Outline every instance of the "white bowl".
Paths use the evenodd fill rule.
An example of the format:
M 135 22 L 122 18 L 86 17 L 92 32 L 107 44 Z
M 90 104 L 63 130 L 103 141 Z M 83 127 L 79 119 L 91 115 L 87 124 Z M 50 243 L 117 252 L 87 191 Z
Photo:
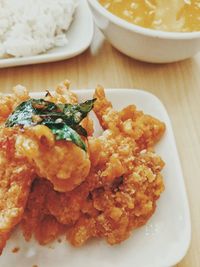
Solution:
M 108 11 L 96 0 L 88 0 L 96 23 L 103 33 L 113 46 L 123 53 L 133 58 L 143 61 L 154 63 L 166 63 L 173 62 L 186 59 L 193 56 L 200 51 L 200 32 L 179 33 L 175 32 L 167 32 L 149 29 L 144 28 L 130 23 L 114 15 Z

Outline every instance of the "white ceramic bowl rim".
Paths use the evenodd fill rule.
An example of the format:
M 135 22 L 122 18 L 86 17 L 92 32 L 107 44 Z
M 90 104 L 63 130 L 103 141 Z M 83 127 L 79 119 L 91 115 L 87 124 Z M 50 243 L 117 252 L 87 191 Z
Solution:
M 98 1 L 99 0 L 88 0 L 90 4 L 91 5 L 97 10 L 114 23 L 118 25 L 131 31 L 139 33 L 145 35 L 149 36 L 154 37 L 165 39 L 175 39 L 179 40 L 188 39 L 193 39 L 200 38 L 200 31 L 192 32 L 168 32 L 151 29 L 146 28 L 132 24 L 118 17 L 105 9 Z

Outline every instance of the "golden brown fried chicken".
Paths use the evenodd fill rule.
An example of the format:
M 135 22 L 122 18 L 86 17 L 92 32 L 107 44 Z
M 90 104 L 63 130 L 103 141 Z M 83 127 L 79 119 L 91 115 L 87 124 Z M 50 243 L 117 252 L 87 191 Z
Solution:
M 92 215 L 96 214 L 96 210 L 92 206 L 88 198 L 89 192 L 89 184 L 83 183 L 75 189 L 70 192 L 63 193 L 55 191 L 51 183 L 45 179 L 39 179 L 39 178 L 34 181 L 29 197 L 26 209 L 21 223 L 24 235 L 27 241 L 31 238 L 32 234 L 34 234 L 37 240 L 41 243 L 45 243 L 45 240 L 38 236 L 37 233 L 42 231 L 44 218 L 47 216 L 56 219 L 57 225 L 59 228 L 63 229 L 63 226 L 66 229 L 75 224 L 83 214 L 89 213 Z M 43 237 L 51 235 L 51 228 L 46 228 L 46 233 L 43 233 Z M 57 236 L 55 234 L 55 239 Z
M 78 100 L 77 95 L 70 90 L 70 82 L 71 81 L 65 80 L 57 86 L 55 90 L 55 94 L 53 95 L 47 91 L 47 96 L 46 94 L 45 100 L 52 102 L 56 104 L 61 103 L 65 104 L 66 103 L 74 104 L 78 102 Z
M 146 223 L 155 211 L 157 200 L 164 189 L 163 179 L 161 173 L 164 163 L 161 158 L 154 153 L 153 146 L 159 141 L 165 130 L 165 125 L 158 120 L 137 110 L 134 105 L 126 107 L 121 111 L 115 111 L 110 103 L 106 98 L 103 88 L 98 87 L 95 93 L 96 102 L 94 110 L 104 131 L 100 137 L 93 137 L 93 122 L 87 117 L 82 122 L 82 126 L 87 130 L 89 137 L 84 140 L 87 146 L 87 152 L 70 142 L 64 141 L 56 141 L 55 137 L 49 128 L 43 125 L 31 127 L 8 129 L 2 129 L 0 141 L 0 183 L 0 229 L 0 248 L 3 248 L 12 228 L 20 221 L 25 239 L 29 240 L 33 235 L 41 244 L 46 244 L 54 240 L 60 235 L 64 233 L 72 245 L 80 246 L 93 237 L 105 238 L 108 243 L 113 245 L 121 242 L 130 236 L 132 230 Z M 67 81 L 58 86 L 54 95 L 48 93 L 45 99 L 55 103 L 77 103 L 77 96 L 69 90 L 69 83 Z M 7 111 L 3 109 L 3 113 L 0 112 L 0 119 L 3 123 L 15 105 L 11 97 L 3 101 L 10 104 Z M 32 184 L 30 194 L 29 189 L 34 175 L 38 176 Z M 28 201 L 24 213 L 24 207 L 28 197 Z M 23 99 L 28 99 L 28 94 Z
M 15 146 L 16 142 L 17 131 L 10 129 L 0 129 L 0 254 L 12 230 L 20 221 L 22 217 L 28 196 L 31 184 L 33 177 L 33 171 L 32 169 L 24 157 L 18 157 Z
M 49 128 L 43 125 L 38 125 L 34 127 L 27 127 L 18 135 L 16 148 L 19 155 L 28 159 L 29 164 L 35 169 L 35 173 L 40 177 L 44 177 L 53 183 L 55 190 L 63 192 L 70 191 L 81 183 L 85 179 L 89 172 L 90 168 L 90 162 L 88 153 L 81 149 L 71 142 L 65 141 L 56 141 L 55 136 Z M 53 102 L 57 104 L 62 103 L 77 103 L 77 96 L 69 90 L 69 82 L 66 81 L 57 87 L 54 95 L 47 93 L 46 100 Z M 85 129 L 91 135 L 93 131 L 93 125 L 90 119 L 86 117 L 82 122 Z M 85 140 L 86 144 L 87 140 Z
M 38 236 L 30 218 L 35 218 L 29 212 L 29 208 L 34 214 L 38 212 L 38 207 L 43 207 L 40 214 L 41 218 L 49 214 L 54 217 L 59 225 L 65 227 L 67 234 L 67 239 L 75 246 L 81 246 L 89 239 L 93 237 L 102 237 L 106 239 L 108 243 L 113 244 L 121 242 L 129 236 L 132 230 L 146 223 L 154 212 L 156 207 L 156 201 L 164 189 L 163 181 L 160 172 L 164 165 L 163 161 L 152 152 L 145 151 L 135 154 L 135 151 L 130 149 L 129 154 L 123 150 L 123 146 L 126 149 L 124 138 L 120 148 L 120 140 L 117 145 L 115 140 L 111 140 L 107 139 L 106 148 L 102 146 L 103 150 L 100 151 L 95 148 L 96 143 L 99 150 L 99 139 L 92 139 L 92 144 L 90 148 L 91 158 L 95 158 L 96 152 L 104 154 L 107 152 L 107 163 L 104 158 L 95 161 L 95 167 L 92 167 L 90 173 L 84 182 L 71 192 L 61 193 L 54 191 L 52 186 L 47 181 L 41 180 L 31 193 L 29 197 L 29 201 L 24 215 L 26 219 L 23 228 L 28 230 L 29 234 L 34 232 L 37 239 L 41 243 L 45 243 L 46 238 L 52 231 L 46 227 L 46 233 L 43 233 L 44 238 Z M 37 221 L 37 232 L 41 232 L 44 227 L 41 219 Z M 110 153 L 118 153 L 114 160 L 109 160 Z M 118 161 L 115 165 L 116 157 Z M 131 157 L 132 152 L 135 156 Z M 25 237 L 27 235 L 25 230 Z M 41 189 L 45 187 L 45 190 Z
M 10 96 L 0 96 L 0 103 L 1 107 L 0 112 L 0 122 L 3 126 L 0 130 L 0 251 L 2 250 L 14 226 L 19 223 L 23 214 L 33 177 L 37 174 L 51 180 L 55 188 L 61 191 L 71 190 L 82 182 L 89 172 L 90 166 L 90 161 L 87 153 L 71 143 L 66 141 L 55 141 L 55 138 L 51 131 L 45 126 L 39 126 L 22 129 L 20 127 L 10 128 L 6 128 L 3 124 L 14 109 L 22 102 L 30 98 L 27 90 L 23 86 L 18 86 L 13 89 L 14 94 Z M 43 218 L 40 222 L 41 227 L 35 230 L 38 240 L 43 240 L 43 243 L 47 243 L 60 233 L 63 232 L 63 225 L 59 224 L 55 217 L 45 213 Z M 55 95 L 53 96 L 49 94 L 45 97 L 53 102 L 60 103 L 77 103 L 77 96 L 69 90 L 67 81 L 57 87 Z M 83 123 L 92 135 L 93 128 L 90 120 L 87 118 Z M 45 234 L 45 229 L 55 229 L 48 235 Z
M 32 187 L 26 207 L 26 209 L 22 219 L 21 224 L 24 236 L 27 241 L 31 238 L 33 234 L 40 244 L 44 245 L 52 241 L 65 232 L 66 227 L 58 222 L 55 217 L 50 214 L 46 206 L 47 202 L 47 198 L 49 193 L 54 192 L 52 184 L 45 179 L 37 179 L 33 183 Z
M 38 200 L 41 201 L 36 205 L 44 208 L 41 210 L 42 216 L 52 216 L 60 226 L 66 227 L 67 239 L 75 246 L 81 246 L 89 239 L 93 237 L 101 237 L 106 239 L 109 244 L 117 244 L 128 238 L 132 230 L 146 223 L 155 211 L 157 200 L 164 189 L 161 171 L 164 165 L 162 159 L 153 152 L 152 145 L 156 143 L 164 132 L 165 127 L 163 123 L 138 111 L 132 106 L 120 112 L 114 111 L 109 103 L 106 99 L 103 91 L 100 89 L 96 91 L 97 102 L 95 106 L 95 111 L 103 127 L 106 129 L 100 137 L 88 137 L 88 147 L 91 163 L 90 173 L 81 184 L 71 191 L 65 193 L 57 192 L 52 187 L 49 182 L 40 181 L 41 185 L 34 188 L 29 197 L 29 204 L 24 216 L 28 219 L 24 221 L 23 229 L 28 229 L 29 235 L 33 232 L 40 243 L 45 243 L 50 231 L 47 227 L 44 234 L 45 229 L 41 220 L 37 221 L 37 232 L 42 232 L 42 236 L 38 236 L 31 223 L 29 209 L 34 211 L 37 206 L 33 203 Z M 127 135 L 127 121 L 131 119 L 131 126 L 130 131 Z M 45 194 L 41 188 L 45 186 Z M 44 200 L 40 200 L 41 195 Z
M 56 141 L 54 135 L 48 127 L 41 125 L 39 125 L 34 127 L 23 130 L 25 131 L 17 137 L 17 149 L 18 153 L 24 157 L 26 157 L 35 170 L 36 174 L 40 177 L 44 177 L 52 182 L 55 190 L 62 192 L 70 191 L 80 184 L 85 179 L 89 172 L 90 168 L 90 162 L 88 153 L 72 143 L 64 140 L 62 141 Z
M 98 87 L 95 93 L 97 100 L 95 104 L 94 109 L 102 127 L 107 130 L 98 138 L 93 137 L 89 138 L 89 147 L 92 166 L 95 170 L 95 174 L 91 172 L 86 181 L 90 185 L 90 198 L 93 206 L 98 212 L 95 219 L 95 236 L 105 237 L 107 242 L 111 244 L 119 243 L 128 237 L 133 229 L 145 224 L 154 212 L 156 205 L 156 201 L 164 189 L 162 177 L 160 173 L 164 165 L 164 163 L 161 158 L 152 152 L 152 146 L 160 139 L 163 134 L 166 126 L 158 120 L 141 112 L 137 111 L 135 106 L 130 106 L 124 109 L 120 112 L 114 111 L 111 104 L 106 98 L 103 88 Z M 78 241 L 76 237 L 81 240 L 82 245 L 84 236 L 80 238 L 81 232 L 85 233 L 84 228 L 84 223 L 78 222 L 71 231 L 69 238 L 72 243 L 78 245 Z M 94 236 L 93 225 L 91 231 L 91 236 Z
M 28 92 L 28 90 L 24 87 L 20 85 L 17 85 L 17 86 L 13 88 L 13 95 L 8 95 L 10 96 L 4 95 L 0 95 L 0 123 L 3 123 L 13 111 L 16 107 L 17 105 L 26 100 L 30 98 Z
M 97 236 L 105 238 L 109 244 L 114 244 L 119 243 L 128 237 L 133 229 L 145 224 L 155 211 L 157 200 L 164 189 L 162 177 L 160 173 L 164 165 L 163 160 L 152 151 L 152 146 L 160 139 L 163 134 L 166 126 L 158 120 L 141 112 L 137 111 L 135 106 L 130 106 L 124 109 L 120 112 L 114 111 L 111 104 L 106 98 L 103 88 L 98 87 L 95 93 L 95 98 L 97 98 L 94 109 L 102 127 L 107 130 L 98 138 L 93 137 L 89 138 L 89 148 L 93 171 L 92 170 L 84 183 L 90 188 L 89 199 L 96 211 L 95 216 L 91 215 L 90 213 L 84 214 L 70 230 L 68 234 L 68 238 L 73 245 L 77 246 L 81 245 L 91 237 Z
M 115 244 L 120 242 L 127 238 L 130 234 L 132 229 L 136 228 L 146 223 L 153 213 L 154 213 L 156 205 L 156 201 L 164 189 L 162 178 L 160 172 L 164 165 L 163 161 L 157 156 L 150 152 L 135 158 L 132 162 L 132 168 L 128 170 L 121 176 L 114 179 L 110 185 L 99 190 L 94 190 L 93 197 L 93 204 L 96 209 L 100 211 L 100 214 L 97 218 L 97 228 L 101 236 L 106 238 L 109 244 Z
M 165 130 L 165 124 L 161 122 L 155 118 L 149 115 L 144 114 L 142 111 L 137 111 L 136 106 L 132 105 L 125 108 L 120 112 L 114 110 L 111 103 L 107 100 L 105 96 L 104 89 L 100 86 L 98 86 L 95 92 L 94 97 L 97 99 L 95 103 L 94 110 L 101 125 L 105 129 L 109 129 L 116 134 L 120 132 L 125 136 L 128 136 L 135 140 L 139 150 L 151 147 L 159 141 L 163 134 Z
M 89 208 L 85 214 L 82 210 L 82 215 L 75 225 L 70 228 L 67 235 L 68 239 L 73 245 L 78 246 L 83 245 L 90 237 L 102 237 L 106 239 L 108 243 L 113 244 L 119 243 L 128 238 L 132 230 L 145 224 L 155 211 L 157 200 L 164 189 L 163 179 L 160 173 L 165 163 L 154 152 L 143 151 L 137 154 L 132 150 L 133 155 L 131 157 L 131 147 L 128 154 L 125 149 L 123 154 L 122 149 L 125 142 L 123 139 L 123 145 L 116 146 L 115 140 L 107 140 L 106 150 L 102 150 L 102 154 L 108 152 L 108 157 L 107 162 L 101 160 L 95 162 L 95 172 L 91 172 L 84 183 L 89 189 L 88 202 L 96 212 L 89 213 L 93 209 Z M 95 151 L 94 139 L 90 152 Z M 109 154 L 108 150 L 116 155 L 114 157 Z M 98 141 L 96 146 L 99 146 Z

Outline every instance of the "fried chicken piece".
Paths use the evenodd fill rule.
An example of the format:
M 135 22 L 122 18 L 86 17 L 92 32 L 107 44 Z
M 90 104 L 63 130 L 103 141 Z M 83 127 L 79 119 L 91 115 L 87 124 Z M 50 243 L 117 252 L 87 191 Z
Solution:
M 97 87 L 94 97 L 98 99 L 95 103 L 94 110 L 101 125 L 105 130 L 101 136 L 97 138 L 89 138 L 90 156 L 97 172 L 100 187 L 95 189 L 91 192 L 93 201 L 93 205 L 100 213 L 96 218 L 96 229 L 99 236 L 106 238 L 107 242 L 111 244 L 115 244 L 127 239 L 132 230 L 146 223 L 155 211 L 157 200 L 164 189 L 161 171 L 164 166 L 162 159 L 154 153 L 152 148 L 155 143 L 159 141 L 165 130 L 165 124 L 148 115 L 144 115 L 143 112 L 137 111 L 135 106 L 129 106 L 125 108 L 120 112 L 113 110 L 112 105 L 106 98 L 103 88 Z
M 34 168 L 37 175 L 50 180 L 53 184 L 55 189 L 62 192 L 69 191 L 79 185 L 85 178 L 88 174 L 90 169 L 90 162 L 88 153 L 84 151 L 72 143 L 67 141 L 56 141 L 54 135 L 49 128 L 43 125 L 38 125 L 34 127 L 25 127 L 17 137 L 16 144 L 17 153 L 23 157 L 27 158 L 30 165 Z M 66 81 L 57 86 L 55 94 L 51 94 L 48 92 L 45 99 L 55 103 L 77 103 L 77 96 L 69 90 L 69 82 Z M 20 88 L 15 88 L 15 96 L 18 96 L 18 100 L 24 100 L 29 97 L 28 92 L 23 90 L 19 91 Z M 86 118 L 82 123 L 90 135 L 93 133 L 93 124 L 89 118 Z M 7 109 L 9 113 L 13 108 L 14 103 L 11 100 L 11 108 Z M 13 100 L 14 96 L 7 98 Z M 7 99 L 4 103 L 8 103 Z
M 76 104 L 78 101 L 77 95 L 75 93 L 70 90 L 70 82 L 69 80 L 65 80 L 56 87 L 55 94 L 53 95 L 49 92 L 47 90 L 47 96 L 46 94 L 45 100 L 52 102 L 56 104 L 61 103 L 66 104 L 64 103 Z
M 27 205 L 21 223 L 22 230 L 25 238 L 28 242 L 33 234 L 40 244 L 45 244 L 49 243 L 59 237 L 59 235 L 65 233 L 72 226 L 73 226 L 79 222 L 80 218 L 90 210 L 90 214 L 97 211 L 94 208 L 88 205 L 88 196 L 89 192 L 86 183 L 85 185 L 81 185 L 72 191 L 68 193 L 61 193 L 54 190 L 53 186 L 50 182 L 45 179 L 36 178 L 32 186 L 32 189 L 30 193 Z
M 111 102 L 109 102 L 106 98 L 104 90 L 101 86 L 98 86 L 95 91 L 94 97 L 97 99 L 94 106 L 94 111 L 103 129 L 109 129 L 116 133 L 121 133 L 125 136 L 129 136 L 133 138 L 137 144 L 139 150 L 145 149 L 153 146 L 159 141 L 163 134 L 165 130 L 165 124 L 161 122 L 155 118 L 149 115 L 145 115 L 142 111 L 137 111 L 136 106 L 132 105 L 125 108 L 120 112 L 115 111 L 112 106 Z
M 152 147 L 158 140 L 164 132 L 164 124 L 153 118 L 136 111 L 136 109 L 131 106 L 119 113 L 113 110 L 110 103 L 105 98 L 104 93 L 102 98 L 96 102 L 99 109 L 94 109 L 97 115 L 103 128 L 108 128 L 102 135 L 97 138 L 91 136 L 88 140 L 89 144 L 90 157 L 92 164 L 92 169 L 84 184 L 88 184 L 90 200 L 96 211 L 92 216 L 89 212 L 74 225 L 71 228 L 67 236 L 69 241 L 75 246 L 79 246 L 85 243 L 89 238 L 96 237 L 104 237 L 110 245 L 119 243 L 128 238 L 132 230 L 145 224 L 155 211 L 157 200 L 164 189 L 164 186 L 161 171 L 164 166 L 162 159 L 153 152 Z M 123 123 L 130 119 L 137 125 L 131 129 L 131 134 L 124 130 Z M 155 134 L 152 125 L 159 125 L 159 133 Z M 140 130 L 141 135 L 136 132 Z M 130 112 L 133 108 L 134 112 Z M 101 94 L 104 91 L 100 90 Z
M 152 152 L 143 151 L 134 157 L 121 163 L 125 165 L 124 172 L 121 176 L 113 176 L 107 171 L 108 165 L 99 161 L 94 168 L 92 167 L 88 176 L 84 182 L 72 191 L 64 193 L 56 192 L 50 182 L 44 179 L 40 179 L 35 181 L 29 197 L 28 204 L 22 222 L 22 227 L 27 240 L 33 233 L 38 241 L 42 244 L 49 242 L 58 237 L 60 233 L 58 229 L 64 229 L 71 244 L 75 246 L 81 246 L 89 239 L 95 237 L 101 237 L 106 239 L 109 244 L 117 244 L 128 238 L 132 230 L 146 223 L 155 211 L 157 200 L 164 189 L 163 181 L 160 172 L 164 166 L 164 162 Z M 47 219 L 48 225 L 54 225 L 52 236 L 49 228 L 44 226 Z M 90 153 L 96 153 L 94 148 Z M 47 238 L 50 234 L 51 238 Z M 52 221 L 49 224 L 48 220 Z M 95 145 L 93 139 L 93 146 Z M 118 154 L 119 158 L 122 156 Z
M 97 138 L 92 137 L 88 139 L 89 144 L 90 156 L 92 161 L 92 165 L 100 168 L 105 170 L 102 175 L 108 177 L 106 178 L 111 180 L 116 177 L 123 175 L 123 173 L 127 172 L 129 167 L 131 172 L 132 165 L 132 161 L 137 153 L 137 145 L 133 139 L 127 136 L 123 136 L 120 132 L 116 135 L 116 133 L 109 130 L 105 130 L 102 135 Z
M 49 128 L 39 124 L 38 126 L 25 129 L 18 134 L 16 142 L 16 148 L 18 155 L 28 159 L 29 165 L 33 167 L 38 176 L 47 178 L 54 184 L 54 188 L 59 191 L 70 191 L 81 183 L 89 173 L 90 165 L 89 154 L 70 142 L 64 141 L 55 141 L 55 137 Z M 5 121 L 19 103 L 30 98 L 27 90 L 21 86 L 16 86 L 13 90 L 14 94 L 10 96 L 4 96 L 0 97 L 0 103 L 1 107 L 0 114 L 0 123 L 4 123 Z M 77 103 L 77 95 L 69 90 L 69 81 L 65 81 L 57 86 L 54 96 L 48 92 L 45 99 L 56 103 Z M 82 122 L 82 124 L 90 136 L 93 132 L 93 123 L 87 116 Z
M 53 192 L 53 188 L 52 184 L 45 179 L 35 179 L 29 197 L 23 217 L 21 223 L 21 225 L 25 239 L 28 241 L 30 240 L 33 234 L 40 244 L 43 245 L 50 243 L 66 231 L 66 226 L 58 222 L 55 217 L 51 215 L 46 207 L 47 201 L 47 195 L 51 192 Z
M 36 239 L 42 245 L 52 242 L 62 234 L 67 232 L 67 237 L 72 241 L 73 245 L 80 246 L 79 241 L 85 243 L 91 236 L 95 236 L 96 229 L 95 228 L 95 219 L 94 219 L 99 212 L 92 206 L 92 202 L 89 198 L 89 188 L 85 182 L 74 190 L 68 193 L 62 193 L 54 191 L 52 184 L 45 179 L 36 179 L 33 184 L 25 211 L 21 223 L 23 234 L 27 241 L 29 241 L 33 234 Z M 81 232 L 79 228 L 84 222 L 85 230 Z M 79 233 L 77 233 L 78 229 L 79 229 Z M 76 242 L 73 238 L 77 240 Z
M 94 208 L 89 198 L 89 192 L 90 188 L 88 183 L 84 182 L 79 186 L 70 192 L 63 193 L 55 191 L 52 184 L 45 179 L 39 179 L 39 178 L 34 181 L 29 197 L 25 212 L 21 223 L 22 229 L 26 240 L 29 240 L 33 233 L 37 240 L 42 244 L 47 242 L 46 236 L 49 236 L 48 232 L 51 230 L 42 226 L 45 224 L 43 223 L 47 221 L 46 217 L 50 218 L 52 224 L 57 226 L 58 229 L 67 229 L 77 223 L 83 214 L 89 214 L 94 217 L 98 212 Z M 53 235 L 56 239 L 60 232 L 57 234 Z M 47 233 L 44 232 L 46 228 Z M 49 242 L 53 240 L 51 239 Z
M 111 183 L 110 176 L 106 183 L 107 177 L 102 173 L 105 173 L 105 169 L 96 166 L 96 172 L 89 175 L 84 183 L 90 188 L 89 199 L 92 206 L 95 210 L 95 213 L 90 213 L 90 208 L 86 214 L 82 210 L 82 215 L 67 233 L 67 239 L 75 246 L 81 246 L 89 239 L 93 237 L 101 237 L 106 239 L 109 244 L 113 245 L 123 241 L 129 237 L 133 229 L 137 228 L 145 224 L 155 211 L 157 198 L 159 198 L 164 189 L 163 181 L 160 172 L 164 166 L 164 162 L 152 152 L 141 153 L 137 158 L 132 159 L 132 169 L 125 172 L 122 176 L 115 177 Z
M 81 215 L 75 224 L 71 226 L 67 233 L 67 238 L 73 246 L 81 246 L 89 239 L 95 237 L 105 238 L 109 244 L 113 245 L 122 242 L 130 236 L 132 230 L 146 224 L 155 211 L 156 207 L 156 202 L 160 196 L 164 189 L 164 185 L 161 171 L 164 167 L 164 163 L 161 158 L 151 151 L 144 151 L 138 152 L 136 148 L 137 146 L 130 137 L 125 137 L 121 135 L 113 136 L 112 131 L 107 130 L 103 135 L 97 138 L 89 138 L 89 145 L 92 167 L 89 175 L 81 186 L 88 188 L 88 195 L 87 199 L 89 207 L 87 211 L 81 208 Z M 86 203 L 83 198 L 82 203 Z
M 120 128 L 121 121 L 120 119 L 119 112 L 114 110 L 111 102 L 107 100 L 105 95 L 104 88 L 100 86 L 98 86 L 95 91 L 94 96 L 95 100 L 96 99 L 93 110 L 95 113 L 98 119 L 100 124 L 104 130 L 109 129 L 116 132 L 120 130 L 119 128 Z
M 78 220 L 81 215 L 81 212 L 87 200 L 87 197 L 89 193 L 87 186 L 83 182 L 83 184 L 79 186 L 72 191 L 68 193 L 62 193 L 54 191 L 49 191 L 47 198 L 46 206 L 50 214 L 56 217 L 57 220 L 61 223 L 67 225 L 73 225 Z
M 1 127 L 0 132 L 0 253 L 1 253 L 12 230 L 20 221 L 22 217 L 28 196 L 31 184 L 33 177 L 33 171 L 32 169 L 24 157 L 19 157 L 16 152 L 15 145 L 17 133 L 12 129 L 2 129 Z
M 62 192 L 71 191 L 81 183 L 85 179 L 89 172 L 90 168 L 90 161 L 88 153 L 72 143 L 64 140 L 62 141 L 55 141 L 55 137 L 51 131 L 47 126 L 39 125 L 34 127 L 25 129 L 24 132 L 17 137 L 17 149 L 18 153 L 24 157 L 26 157 L 35 170 L 35 171 L 39 177 L 44 177 L 52 182 L 55 190 Z
M 91 165 L 89 175 L 82 180 L 79 186 L 78 182 L 66 192 L 56 192 L 51 183 L 43 178 L 35 181 L 32 187 L 27 206 L 22 222 L 23 233 L 28 240 L 33 233 L 40 244 L 45 244 L 57 238 L 59 234 L 65 232 L 67 239 L 73 246 L 81 246 L 91 238 L 96 237 L 105 238 L 108 243 L 112 245 L 119 243 L 128 238 L 131 234 L 132 230 L 145 224 L 153 214 L 156 208 L 156 202 L 160 195 L 164 191 L 164 186 L 161 171 L 164 166 L 162 159 L 154 153 L 152 147 L 161 137 L 164 132 L 165 127 L 163 123 L 154 118 L 136 110 L 136 106 L 130 106 L 124 109 L 120 112 L 114 111 L 110 102 L 106 100 L 102 87 L 96 90 L 97 101 L 95 107 L 95 111 L 101 124 L 105 130 L 102 135 L 97 138 L 91 136 L 88 139 L 88 148 Z M 34 153 L 43 152 L 38 160 L 37 165 L 44 160 L 41 156 L 46 154 L 46 148 L 53 154 L 52 147 L 59 145 L 47 134 L 45 139 L 38 135 L 36 150 L 30 146 L 30 150 L 33 149 Z M 33 140 L 29 143 L 33 144 L 36 137 L 30 133 L 23 133 Z M 38 174 L 48 178 L 47 173 L 40 173 L 38 170 Z M 90 121 L 85 121 L 85 125 L 90 129 Z M 53 172 L 51 179 L 59 173 L 60 172 Z M 28 143 L 20 142 L 24 144 L 27 151 Z M 63 168 L 59 162 L 59 171 Z M 34 158 L 30 158 L 30 162 L 35 160 L 35 155 Z M 45 165 L 50 166 L 50 162 Z
M 129 236 L 132 230 L 145 224 L 155 211 L 156 205 L 156 201 L 164 189 L 163 181 L 160 172 L 164 165 L 162 159 L 149 151 L 145 155 L 140 155 L 132 161 L 132 165 L 133 167 L 131 172 L 127 171 L 124 175 L 115 178 L 110 187 L 105 187 L 100 190 L 94 190 L 93 195 L 93 203 L 95 208 L 102 213 L 97 218 L 97 228 L 101 236 L 106 238 L 107 242 L 111 244 L 115 244 L 121 242 Z
M 36 230 L 39 223 L 44 217 L 45 216 L 49 214 L 46 208 L 45 209 L 46 197 L 48 191 L 52 189 L 52 185 L 45 179 L 40 179 L 36 178 L 32 184 L 27 203 L 26 208 L 24 212 L 23 217 L 21 221 L 21 224 L 24 236 L 27 241 L 31 239 L 32 235 Z
M 16 107 L 17 105 L 24 101 L 29 99 L 30 98 L 28 92 L 28 90 L 24 87 L 20 85 L 18 85 L 13 88 L 13 95 L 0 95 L 0 124 L 4 122 L 5 122 L 8 117 L 13 111 Z
M 104 115 L 111 114 L 109 121 L 106 121 L 108 128 L 100 137 L 88 137 L 88 147 L 91 164 L 90 173 L 81 184 L 71 191 L 64 193 L 55 191 L 52 187 L 48 187 L 48 191 L 45 195 L 45 203 L 40 205 L 44 207 L 45 215 L 49 214 L 55 218 L 58 223 L 66 226 L 66 235 L 71 244 L 75 246 L 81 246 L 88 240 L 93 237 L 101 237 L 106 239 L 109 244 L 117 244 L 128 238 L 132 230 L 146 223 L 155 211 L 157 200 L 164 189 L 161 171 L 164 166 L 162 159 L 153 152 L 152 146 L 156 141 L 159 135 L 154 136 L 153 130 L 149 132 L 149 123 L 163 124 L 154 119 L 135 111 L 131 112 L 132 106 L 120 112 L 116 112 L 111 108 L 109 112 L 101 113 L 100 120 L 104 127 Z M 123 123 L 130 119 L 138 126 L 132 129 L 136 137 L 140 135 L 136 133 L 136 128 L 141 130 L 144 139 L 141 144 L 132 134 L 127 134 L 123 127 Z M 104 98 L 103 102 L 109 110 L 109 103 Z M 38 222 L 38 229 L 43 228 L 42 224 Z M 145 123 L 140 123 L 139 119 L 146 120 Z M 102 106 L 99 112 L 103 112 Z M 34 229 L 31 225 L 28 229 Z M 149 149 L 143 149 L 144 147 Z

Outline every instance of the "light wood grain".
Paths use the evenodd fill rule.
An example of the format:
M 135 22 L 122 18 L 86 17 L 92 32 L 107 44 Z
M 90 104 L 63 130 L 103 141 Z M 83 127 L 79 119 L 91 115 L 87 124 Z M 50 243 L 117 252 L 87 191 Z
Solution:
M 101 84 L 106 87 L 123 88 L 141 88 L 151 92 L 159 97 L 166 107 L 171 118 L 182 165 L 190 204 L 192 225 L 192 240 L 190 248 L 186 256 L 182 262 L 176 266 L 181 267 L 200 267 L 200 163 L 200 55 L 188 60 L 179 63 L 160 65 L 142 63 L 131 59 L 123 55 L 113 48 L 105 41 L 100 33 L 96 32 L 91 48 L 81 55 L 69 60 L 53 63 L 20 67 L 5 69 L 0 69 L 0 88 L 1 92 L 10 92 L 12 87 L 19 83 L 25 85 L 32 91 L 40 91 L 43 89 L 52 88 L 61 81 L 67 78 L 72 81 L 72 88 L 94 88 L 97 84 Z

